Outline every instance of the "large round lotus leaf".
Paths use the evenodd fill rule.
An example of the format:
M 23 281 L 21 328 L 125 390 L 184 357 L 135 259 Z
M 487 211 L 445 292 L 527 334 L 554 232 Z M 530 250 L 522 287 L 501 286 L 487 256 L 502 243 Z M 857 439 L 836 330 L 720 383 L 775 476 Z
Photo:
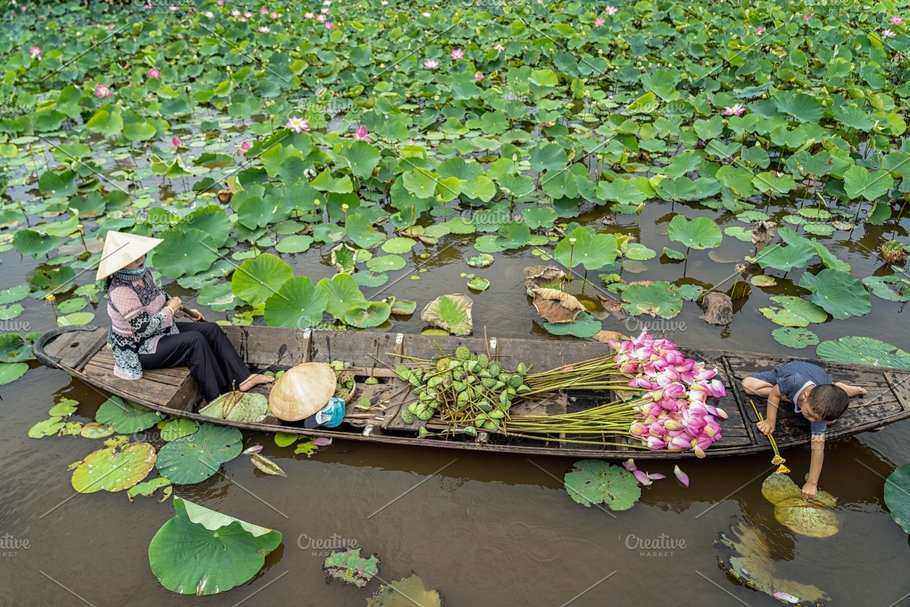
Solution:
M 884 485 L 884 500 L 891 514 L 892 519 L 901 526 L 905 533 L 910 533 L 910 464 L 906 464 L 894 470 L 887 478 Z
M 578 227 L 564 237 L 557 245 L 554 250 L 554 258 L 565 267 L 571 269 L 581 264 L 586 270 L 597 270 L 615 261 L 618 253 L 618 247 L 616 237 L 611 234 L 601 234 L 588 227 Z
M 95 316 L 94 312 L 78 312 L 58 317 L 57 324 L 62 327 L 67 326 L 83 326 L 88 324 L 94 320 Z
M 80 435 L 84 438 L 91 439 L 98 439 L 105 438 L 114 434 L 114 429 L 110 426 L 93 422 L 91 422 L 83 425 L 80 431 Z
M 633 474 L 621 467 L 599 460 L 582 460 L 575 463 L 572 470 L 564 476 L 564 486 L 571 499 L 587 507 L 596 504 L 604 503 L 612 510 L 617 511 L 630 509 L 640 498 L 641 490 Z
M 27 340 L 17 333 L 0 333 L 0 362 L 9 363 L 23 362 L 31 359 L 34 357 L 31 344 Z
M 186 228 L 200 230 L 206 234 L 206 241 L 211 247 L 216 249 L 225 244 L 231 229 L 231 223 L 225 211 L 217 205 L 212 204 L 196 209 L 184 217 L 180 224 Z
M 861 336 L 850 336 L 823 342 L 817 346 L 816 353 L 819 358 L 832 362 L 850 364 L 863 364 L 872 366 L 910 370 L 910 353 L 888 343 L 873 338 Z
M 79 404 L 78 401 L 64 397 L 60 397 L 58 400 L 48 411 L 49 416 L 55 416 L 66 417 L 76 412 Z
M 666 281 L 656 281 L 649 284 L 635 283 L 630 284 L 622 291 L 622 297 L 624 302 L 623 307 L 627 312 L 634 315 L 643 314 L 669 319 L 679 314 L 683 305 L 683 299 L 676 288 Z
M 803 275 L 799 285 L 812 291 L 811 301 L 830 313 L 834 318 L 840 320 L 855 316 L 862 316 L 871 312 L 871 305 L 870 296 L 861 282 L 846 272 L 832 269 L 824 269 L 812 278 L 807 273 Z
M 379 560 L 374 554 L 366 558 L 361 556 L 361 548 L 333 552 L 323 561 L 323 570 L 329 577 L 337 579 L 361 588 L 366 586 L 378 572 Z
M 818 336 L 810 330 L 800 327 L 783 327 L 773 330 L 771 335 L 777 342 L 787 347 L 799 349 L 819 344 L 819 340 Z
M 801 298 L 792 296 L 774 296 L 770 299 L 781 307 L 777 308 L 764 307 L 759 310 L 764 316 L 776 324 L 788 327 L 805 327 L 810 324 L 824 322 L 827 318 L 827 314 L 823 309 L 812 303 Z
M 863 284 L 870 289 L 872 293 L 878 297 L 889 301 L 904 302 L 910 301 L 910 279 L 895 274 L 887 276 L 869 276 L 863 279 Z
M 762 495 L 774 505 L 774 515 L 778 522 L 798 534 L 820 538 L 829 537 L 837 533 L 840 528 L 835 511 L 836 499 L 825 491 L 819 491 L 814 499 L 806 500 L 802 498 L 800 489 L 789 476 L 775 472 L 766 478 L 762 486 Z
M 482 253 L 477 255 L 466 258 L 465 262 L 469 267 L 482 268 L 487 267 L 493 264 L 495 258 L 491 255 L 486 253 Z
M 462 293 L 441 295 L 426 305 L 421 314 L 421 319 L 454 335 L 468 335 L 473 331 L 472 312 L 473 301 Z
M 273 294 L 266 299 L 264 317 L 267 324 L 273 326 L 302 329 L 318 325 L 322 320 L 328 304 L 328 294 L 325 290 L 314 284 L 306 277 L 295 277 L 288 280 Z
M 169 590 L 180 594 L 202 596 L 224 592 L 252 579 L 263 567 L 266 556 L 281 544 L 282 533 L 253 525 L 174 497 L 175 515 L 158 530 L 149 544 L 148 553 L 150 568 L 161 584 Z
M 231 281 L 231 285 L 235 296 L 253 306 L 263 304 L 268 298 L 273 296 L 283 284 L 293 277 L 293 270 L 290 265 L 274 255 L 266 253 L 245 261 L 234 271 Z
M 707 217 L 697 217 L 691 220 L 682 215 L 675 215 L 668 225 L 668 236 L 670 240 L 681 243 L 685 247 L 696 249 L 707 249 L 719 246 L 724 238 L 720 229 L 714 221 Z
M 396 271 L 405 267 L 406 263 L 405 259 L 401 255 L 393 254 L 374 257 L 365 263 L 368 269 L 374 272 L 383 272 Z
M 160 436 L 163 441 L 168 442 L 191 435 L 198 430 L 198 424 L 194 420 L 183 418 L 175 418 L 159 424 L 159 428 Z
M 24 299 L 29 295 L 30 287 L 27 283 L 23 283 L 16 286 L 1 290 L 0 291 L 0 305 L 5 305 L 18 302 Z
M 117 447 L 99 449 L 91 453 L 76 466 L 71 479 L 72 486 L 78 493 L 92 493 L 102 490 L 113 492 L 128 489 L 146 477 L 156 463 L 155 447 L 147 443 L 129 443 L 121 448 Z
M 578 315 L 573 322 L 563 323 L 558 323 L 542 322 L 541 325 L 545 330 L 551 334 L 559 336 L 569 335 L 584 339 L 592 337 L 604 328 L 602 322 L 586 312 Z
M 57 416 L 53 416 L 38 422 L 29 428 L 27 434 L 29 438 L 38 439 L 50 436 L 56 436 L 64 426 L 65 422 L 62 417 Z
M 160 421 L 161 416 L 156 412 L 132 403 L 124 402 L 119 396 L 110 396 L 98 409 L 94 418 L 98 423 L 110 425 L 119 434 L 130 434 L 148 429 Z
M 404 237 L 396 237 L 388 240 L 382 244 L 381 248 L 385 253 L 401 255 L 410 252 L 412 248 L 416 245 L 416 241 L 410 238 Z
M 210 244 L 208 234 L 200 229 L 179 226 L 169 230 L 162 235 L 163 242 L 154 250 L 152 264 L 165 276 L 175 278 L 186 275 L 191 275 L 208 270 L 218 257 L 217 247 Z
M 389 303 L 384 301 L 372 301 L 356 304 L 347 310 L 343 316 L 342 320 L 347 324 L 359 328 L 372 328 L 382 325 L 389 317 L 391 313 L 391 307 Z
M 415 575 L 410 577 L 383 584 L 376 594 L 367 600 L 367 607 L 412 607 L 416 605 L 423 607 L 443 607 L 442 596 L 435 590 L 427 589 L 422 579 Z
M 259 423 L 268 416 L 268 399 L 264 394 L 249 392 L 233 391 L 221 395 L 203 408 L 199 410 L 200 414 L 213 418 L 246 423 Z
M 162 447 L 158 456 L 157 466 L 160 473 L 170 479 L 175 484 L 194 484 L 205 480 L 217 472 L 221 464 L 236 458 L 242 451 L 242 433 L 235 428 L 202 423 L 196 433 L 167 443 Z
M 311 236 L 303 235 L 291 235 L 281 240 L 275 247 L 279 252 L 292 254 L 305 252 L 309 249 L 313 242 L 313 238 Z
M 353 307 L 368 302 L 351 275 L 346 273 L 338 273 L 330 279 L 325 277 L 319 281 L 316 287 L 323 290 L 328 294 L 326 309 L 336 319 L 342 320 L 345 314 Z
M 19 362 L 17 363 L 0 363 L 0 385 L 8 384 L 20 378 L 29 370 L 28 364 Z

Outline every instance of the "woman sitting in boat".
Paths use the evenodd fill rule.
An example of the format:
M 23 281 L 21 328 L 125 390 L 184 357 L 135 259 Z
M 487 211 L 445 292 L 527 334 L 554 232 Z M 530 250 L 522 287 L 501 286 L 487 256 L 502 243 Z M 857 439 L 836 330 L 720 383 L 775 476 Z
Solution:
M 179 297 L 168 297 L 155 283 L 150 270 L 144 264 L 146 254 L 160 243 L 160 239 L 112 231 L 107 233 L 96 280 L 105 279 L 108 299 L 107 310 L 111 320 L 108 342 L 115 360 L 113 372 L 119 378 L 131 380 L 141 379 L 143 370 L 188 366 L 204 400 L 210 403 L 221 394 L 233 390 L 247 391 L 257 385 L 272 382 L 273 378 L 260 374 L 251 373 L 218 324 L 206 321 L 198 310 L 185 310 Z M 174 317 L 180 310 L 195 320 L 191 322 L 175 322 Z

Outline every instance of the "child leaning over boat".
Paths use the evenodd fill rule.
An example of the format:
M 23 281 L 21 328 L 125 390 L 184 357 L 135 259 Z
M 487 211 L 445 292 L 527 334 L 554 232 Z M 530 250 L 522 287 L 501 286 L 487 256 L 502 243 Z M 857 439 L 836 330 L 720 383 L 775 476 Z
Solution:
M 795 412 L 809 422 L 811 454 L 810 467 L 802 492 L 803 498 L 814 498 L 823 465 L 825 436 L 828 424 L 841 416 L 848 406 L 849 398 L 866 394 L 866 389 L 839 382 L 834 382 L 831 376 L 818 365 L 803 361 L 792 361 L 768 371 L 758 372 L 742 381 L 745 391 L 749 394 L 767 398 L 768 405 L 765 420 L 757 423 L 758 429 L 764 434 L 769 436 L 774 432 L 780 401 L 793 403 Z

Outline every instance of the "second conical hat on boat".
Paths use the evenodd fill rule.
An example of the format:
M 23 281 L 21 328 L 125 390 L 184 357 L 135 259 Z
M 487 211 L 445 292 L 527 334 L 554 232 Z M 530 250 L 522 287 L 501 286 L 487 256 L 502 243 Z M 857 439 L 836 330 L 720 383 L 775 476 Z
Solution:
M 269 395 L 269 409 L 272 415 L 284 421 L 298 421 L 313 415 L 324 407 L 335 392 L 337 382 L 335 373 L 330 365 L 323 363 L 302 363 L 288 370 L 274 384 Z

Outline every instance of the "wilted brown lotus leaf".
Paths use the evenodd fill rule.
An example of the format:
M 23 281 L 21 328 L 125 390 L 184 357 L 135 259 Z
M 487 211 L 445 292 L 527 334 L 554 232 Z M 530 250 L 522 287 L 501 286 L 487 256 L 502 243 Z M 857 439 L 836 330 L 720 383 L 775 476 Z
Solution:
M 550 288 L 560 283 L 567 277 L 566 273 L 558 267 L 552 266 L 533 265 L 524 268 L 525 284 L 526 289 L 529 295 L 533 297 L 532 290 L 541 287 Z
M 533 288 L 530 293 L 533 298 L 533 304 L 539 315 L 550 323 L 566 323 L 573 322 L 580 313 L 586 310 L 575 296 L 557 289 L 547 288 Z
M 773 239 L 776 232 L 776 223 L 771 221 L 760 221 L 755 224 L 752 233 L 752 242 L 758 252 Z

